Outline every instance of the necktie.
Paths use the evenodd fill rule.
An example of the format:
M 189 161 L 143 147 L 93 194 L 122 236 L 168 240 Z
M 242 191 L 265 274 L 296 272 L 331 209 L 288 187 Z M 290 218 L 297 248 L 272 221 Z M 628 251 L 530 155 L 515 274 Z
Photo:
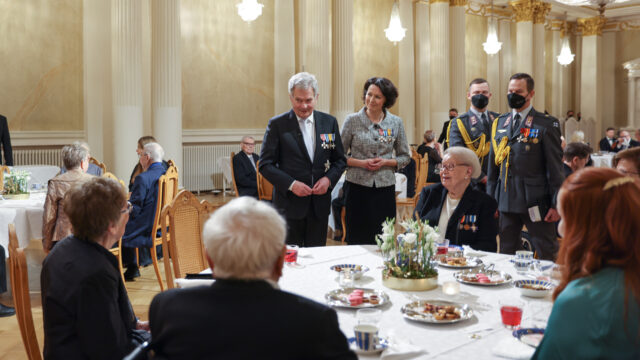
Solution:
M 484 128 L 489 127 L 486 125 L 489 125 L 487 121 L 487 118 L 486 113 L 482 113 L 481 118 L 482 120 L 482 124 Z
M 512 130 L 512 135 L 516 133 L 519 127 L 520 115 L 518 112 L 514 117 L 514 120 Z
M 252 155 L 247 155 L 250 161 L 254 168 L 255 169 L 256 169 L 256 165 Z
M 300 121 L 300 127 L 307 151 L 312 162 L 314 158 L 313 137 L 313 125 L 310 119 L 305 119 Z

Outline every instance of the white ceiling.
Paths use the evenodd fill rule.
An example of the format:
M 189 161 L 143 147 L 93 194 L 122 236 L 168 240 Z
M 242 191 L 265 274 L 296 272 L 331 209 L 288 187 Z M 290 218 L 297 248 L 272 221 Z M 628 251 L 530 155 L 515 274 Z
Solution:
M 569 6 L 553 0 L 544 1 L 552 4 L 552 9 L 549 17 L 554 18 L 563 19 L 566 11 L 569 22 L 570 21 L 575 21 L 576 18 L 592 17 L 598 15 L 597 7 L 593 6 Z M 640 0 L 632 0 L 617 4 L 613 4 L 606 7 L 604 15 L 608 20 L 627 20 L 640 19 Z M 494 6 L 507 7 L 509 0 L 494 0 Z M 491 0 L 472 0 L 473 2 L 489 4 Z

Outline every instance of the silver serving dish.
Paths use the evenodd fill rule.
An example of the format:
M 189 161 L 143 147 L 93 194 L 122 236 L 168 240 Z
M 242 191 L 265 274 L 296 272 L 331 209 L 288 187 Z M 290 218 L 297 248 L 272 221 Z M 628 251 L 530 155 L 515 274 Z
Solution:
M 508 284 L 512 282 L 513 278 L 510 274 L 502 271 L 493 270 L 485 267 L 470 269 L 459 271 L 454 274 L 454 278 L 458 281 L 465 284 L 484 286 L 496 286 Z M 481 283 L 481 282 L 470 280 L 477 277 L 475 276 L 480 273 L 484 274 L 488 276 L 491 282 L 486 283 L 486 282 Z
M 325 300 L 329 306 L 348 308 L 368 308 L 381 306 L 389 302 L 389 297 L 385 292 L 378 290 L 365 288 L 341 288 L 339 289 L 333 290 L 325 294 Z M 368 297 L 375 294 L 379 300 L 378 304 L 372 304 L 369 302 L 365 302 L 359 305 L 352 306 L 347 297 L 356 289 L 364 290 L 363 296 Z
M 445 324 L 454 323 L 470 319 L 473 315 L 473 311 L 468 304 L 462 304 L 439 300 L 418 300 L 404 305 L 401 309 L 403 316 L 408 319 L 420 322 L 436 324 Z M 432 313 L 424 312 L 426 304 L 429 304 L 437 306 L 454 306 L 460 317 L 456 319 L 449 319 L 437 320 Z
M 476 257 L 466 257 L 467 261 L 465 265 L 450 265 L 441 261 L 444 258 L 438 259 L 437 264 L 442 267 L 447 268 L 459 269 L 472 268 L 480 266 L 483 264 L 482 260 Z

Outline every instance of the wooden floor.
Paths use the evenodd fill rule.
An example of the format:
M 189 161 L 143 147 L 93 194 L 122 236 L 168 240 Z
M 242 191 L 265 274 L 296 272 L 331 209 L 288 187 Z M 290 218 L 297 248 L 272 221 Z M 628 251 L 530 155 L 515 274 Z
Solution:
M 33 241 L 25 251 L 27 258 L 33 315 L 38 341 L 41 348 L 43 347 L 43 338 L 42 311 L 39 274 L 41 270 L 41 264 L 44 257 L 40 241 Z M 140 269 L 141 277 L 132 282 L 126 282 L 129 297 L 136 315 L 143 320 L 148 320 L 148 308 L 153 298 L 160 290 L 152 265 Z M 16 316 L 0 318 L 0 360 L 27 359 L 16 318 Z M 208 193 L 203 193 L 197 197 L 201 200 L 204 199 L 215 204 L 223 204 L 234 198 L 230 196 L 216 195 Z M 0 302 L 11 306 L 13 302 L 9 291 L 0 296 Z M 159 267 L 164 281 L 164 265 L 161 259 Z M 337 245 L 340 243 L 327 239 L 327 245 Z

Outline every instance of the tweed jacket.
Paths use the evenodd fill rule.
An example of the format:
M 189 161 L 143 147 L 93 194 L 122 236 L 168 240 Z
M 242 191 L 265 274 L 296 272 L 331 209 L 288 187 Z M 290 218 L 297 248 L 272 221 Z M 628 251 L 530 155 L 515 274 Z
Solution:
M 347 116 L 341 132 L 345 153 L 349 157 L 362 160 L 378 157 L 385 159 L 395 158 L 398 164 L 397 168 L 383 167 L 376 171 L 370 171 L 364 168 L 348 167 L 347 171 L 346 180 L 359 185 L 370 187 L 385 187 L 395 185 L 395 170 L 402 169 L 410 162 L 410 150 L 401 118 L 387 111 L 382 121 L 378 124 L 373 124 L 366 114 L 364 106 L 359 112 Z

